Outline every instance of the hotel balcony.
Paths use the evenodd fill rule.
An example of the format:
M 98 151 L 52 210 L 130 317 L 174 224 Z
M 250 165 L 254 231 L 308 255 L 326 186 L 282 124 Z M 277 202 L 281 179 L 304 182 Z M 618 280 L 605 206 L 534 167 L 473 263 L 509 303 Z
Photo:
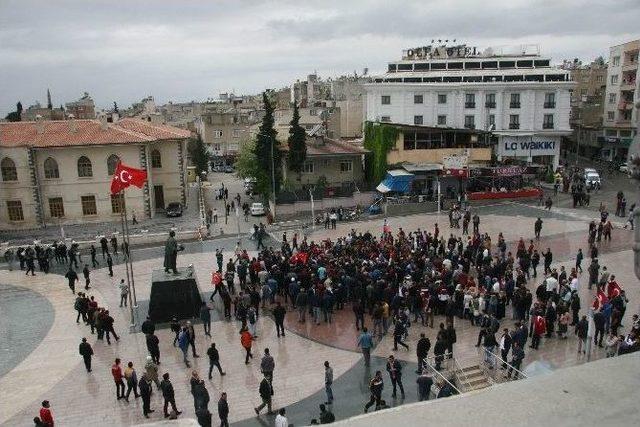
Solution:
M 634 80 L 622 80 L 620 87 L 620 90 L 623 91 L 631 91 L 635 90 L 636 86 L 636 81 Z
M 632 110 L 633 108 L 633 101 L 631 101 L 621 100 L 618 105 L 618 109 L 621 110 Z

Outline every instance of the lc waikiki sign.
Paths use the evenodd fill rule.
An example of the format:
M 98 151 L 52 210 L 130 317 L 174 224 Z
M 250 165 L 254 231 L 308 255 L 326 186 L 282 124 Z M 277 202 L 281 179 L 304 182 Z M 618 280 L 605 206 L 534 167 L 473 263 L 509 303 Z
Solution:
M 539 156 L 558 155 L 560 147 L 560 137 L 534 136 L 510 137 L 504 136 L 498 145 L 498 155 L 506 157 L 525 157 L 529 158 L 535 156 Z

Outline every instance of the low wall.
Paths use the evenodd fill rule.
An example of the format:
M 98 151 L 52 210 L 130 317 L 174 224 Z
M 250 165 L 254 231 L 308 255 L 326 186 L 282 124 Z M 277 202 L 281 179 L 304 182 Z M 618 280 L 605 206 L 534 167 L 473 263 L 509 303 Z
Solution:
M 334 208 L 342 207 L 347 208 L 359 205 L 365 210 L 373 202 L 374 198 L 375 192 L 359 192 L 350 197 L 323 198 L 323 199 L 314 201 L 314 209 L 316 214 Z M 288 204 L 278 204 L 276 207 L 276 219 L 280 221 L 285 218 L 303 215 L 303 214 L 310 215 L 311 211 L 311 201 L 300 201 Z
M 387 204 L 387 216 L 395 216 L 435 212 L 437 211 L 437 202 L 433 201 L 426 202 L 416 203 L 392 204 Z M 383 213 L 384 211 L 384 204 L 383 206 Z

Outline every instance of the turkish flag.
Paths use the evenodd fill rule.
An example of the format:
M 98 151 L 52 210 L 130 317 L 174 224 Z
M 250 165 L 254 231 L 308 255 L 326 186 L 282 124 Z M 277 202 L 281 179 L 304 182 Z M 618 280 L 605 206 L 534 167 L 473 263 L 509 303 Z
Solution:
M 113 175 L 111 186 L 111 194 L 115 194 L 118 193 L 131 185 L 142 188 L 147 179 L 147 173 L 145 170 L 133 168 L 125 165 L 119 162 Z

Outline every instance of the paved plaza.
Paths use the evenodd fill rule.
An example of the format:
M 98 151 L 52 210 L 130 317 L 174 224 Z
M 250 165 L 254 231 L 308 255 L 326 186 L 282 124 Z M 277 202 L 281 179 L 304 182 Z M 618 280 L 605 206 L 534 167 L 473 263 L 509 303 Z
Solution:
M 147 352 L 144 333 L 129 333 L 130 316 L 127 308 L 120 308 L 117 284 L 125 275 L 124 264 L 116 263 L 112 279 L 103 265 L 92 271 L 91 294 L 103 306 L 108 306 L 121 340 L 110 344 L 97 340 L 86 325 L 75 322 L 74 297 L 67 286 L 62 266 L 47 275 L 39 272 L 33 277 L 18 271 L 0 270 L 0 391 L 0 426 L 28 425 L 38 412 L 42 400 L 49 399 L 58 426 L 127 426 L 162 420 L 162 396 L 154 387 L 151 419 L 143 418 L 141 399 L 116 400 L 110 368 L 116 357 L 132 362 L 141 375 Z M 387 372 L 383 396 L 391 407 L 416 401 L 415 371 L 416 367 L 415 343 L 423 331 L 435 344 L 437 325 L 445 319 L 437 315 L 434 330 L 414 322 L 409 329 L 408 350 L 392 351 L 393 340 L 389 333 L 375 344 L 371 368 L 366 368 L 356 346 L 357 334 L 350 305 L 337 311 L 331 324 L 298 323 L 296 314 L 287 303 L 286 337 L 277 338 L 273 318 L 265 311 L 258 319 L 258 336 L 253 345 L 254 359 L 246 366 L 240 341 L 238 321 L 222 321 L 220 300 L 216 298 L 212 337 L 205 337 L 201 325 L 196 325 L 196 346 L 201 358 L 191 359 L 192 367 L 207 379 L 208 363 L 205 351 L 212 341 L 217 344 L 226 376 L 222 377 L 215 372 L 212 380 L 204 380 L 211 399 L 209 407 L 216 425 L 218 400 L 221 392 L 227 392 L 230 409 L 229 421 L 238 426 L 273 425 L 273 416 L 257 416 L 253 408 L 259 404 L 260 355 L 268 347 L 275 358 L 274 391 L 274 408 L 286 407 L 289 422 L 297 426 L 307 424 L 319 415 L 318 405 L 326 400 L 324 392 L 324 361 L 330 361 L 334 371 L 334 403 L 331 408 L 338 420 L 360 414 L 369 396 L 368 383 L 373 371 L 384 368 L 385 358 L 392 353 L 404 363 L 405 399 L 391 399 Z M 515 252 L 516 241 L 522 236 L 527 242 L 533 235 L 533 223 L 538 216 L 544 221 L 541 239 L 535 243 L 539 250 L 552 248 L 555 266 L 573 267 L 578 247 L 588 254 L 587 233 L 588 221 L 597 217 L 595 212 L 582 212 L 563 207 L 550 212 L 526 204 L 506 202 L 477 208 L 481 218 L 480 229 L 496 240 L 499 232 L 503 232 L 509 251 Z M 622 324 L 627 326 L 640 301 L 640 294 L 633 271 L 631 244 L 634 236 L 619 223 L 613 231 L 612 242 L 600 242 L 600 265 L 606 265 L 626 291 L 630 303 Z M 172 345 L 173 335 L 169 329 L 161 328 L 155 331 L 160 339 L 161 360 L 160 371 L 170 373 L 181 418 L 196 418 L 189 383 L 191 371 L 184 366 L 181 352 Z M 210 277 L 215 265 L 215 249 L 224 249 L 225 264 L 236 244 L 236 238 L 224 238 L 213 241 L 190 243 L 178 259 L 179 266 L 193 264 L 202 294 L 211 292 Z M 543 339 L 539 350 L 526 349 L 525 366 L 535 361 L 544 362 L 557 369 L 586 363 L 586 357 L 577 353 L 577 340 L 571 332 L 567 340 Z M 151 270 L 163 268 L 162 248 L 133 249 L 135 282 L 141 312 L 149 299 Z M 432 231 L 436 222 L 444 236 L 461 234 L 459 229 L 449 230 L 447 215 L 425 214 L 387 220 L 394 234 L 400 226 L 408 232 L 418 228 Z M 477 364 L 481 357 L 475 345 L 479 329 L 456 317 L 457 342 L 453 351 L 460 361 Z M 355 223 L 339 223 L 335 230 L 316 229 L 308 238 L 318 241 L 329 238 L 333 240 L 351 231 L 381 233 L 383 219 L 379 218 Z M 93 372 L 87 373 L 78 354 L 78 343 L 85 336 L 94 349 Z M 583 308 L 591 301 L 593 292 L 586 287 L 588 256 L 583 263 L 580 292 Z M 255 243 L 244 236 L 240 243 L 255 257 Z M 509 306 L 500 328 L 514 326 Z M 591 360 L 603 358 L 605 350 L 595 347 Z M 527 286 L 533 291 L 542 279 L 538 275 L 538 281 L 530 280 Z M 367 315 L 367 327 L 372 325 Z

